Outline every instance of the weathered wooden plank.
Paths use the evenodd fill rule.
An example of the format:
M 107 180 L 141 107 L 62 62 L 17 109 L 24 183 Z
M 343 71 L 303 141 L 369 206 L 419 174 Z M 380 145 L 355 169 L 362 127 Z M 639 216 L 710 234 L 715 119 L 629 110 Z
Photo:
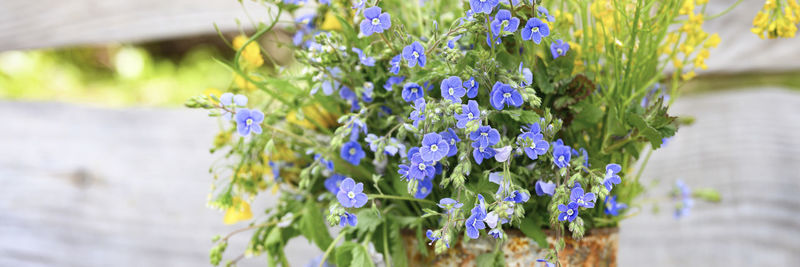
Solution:
M 109 110 L 52 103 L 24 103 L 0 102 L 0 189 L 0 266 L 207 266 L 211 236 L 223 234 L 245 226 L 224 226 L 221 213 L 204 206 L 212 179 L 207 170 L 214 159 L 207 151 L 217 126 L 215 119 L 206 117 L 201 111 L 156 109 Z M 296 240 L 288 250 L 293 265 L 306 264 L 309 256 L 322 254 L 305 240 Z M 249 236 L 243 234 L 232 238 L 229 259 L 242 252 Z M 275 197 L 265 194 L 254 202 L 254 213 L 257 219 L 259 210 L 275 201 Z M 264 259 L 245 261 L 245 266 L 263 266 Z
M 697 119 L 694 125 L 682 128 L 676 137 L 665 148 L 654 153 L 642 178 L 647 183 L 659 181 L 652 191 L 651 197 L 667 194 L 676 179 L 681 179 L 693 187 L 713 187 L 720 191 L 724 202 L 719 204 L 697 203 L 690 215 L 680 220 L 673 220 L 670 200 L 660 201 L 662 213 L 654 214 L 650 212 L 651 206 L 645 206 L 640 216 L 624 221 L 620 234 L 620 266 L 793 266 L 800 262 L 800 211 L 800 156 L 800 92 L 772 88 L 755 91 L 728 91 L 679 99 L 672 109 L 676 114 L 692 115 Z
M 144 41 L 214 33 L 213 23 L 217 23 L 221 30 L 227 32 L 239 30 L 235 19 L 241 20 L 243 29 L 252 29 L 252 25 L 241 5 L 236 0 L 172 0 L 168 1 L 152 0 L 73 0 L 69 1 L 53 0 L 0 0 L 0 50 L 30 49 L 73 45 Z M 243 1 L 246 11 L 256 20 L 269 20 L 268 7 L 249 1 Z

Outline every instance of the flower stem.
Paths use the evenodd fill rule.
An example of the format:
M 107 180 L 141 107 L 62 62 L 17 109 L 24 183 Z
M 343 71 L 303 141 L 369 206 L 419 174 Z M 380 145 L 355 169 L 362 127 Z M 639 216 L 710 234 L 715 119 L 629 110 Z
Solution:
M 334 248 L 341 238 L 343 238 L 346 232 L 347 231 L 342 231 L 337 237 L 329 246 L 326 250 L 321 259 L 319 266 L 320 267 L 324 266 L 325 263 L 328 255 L 329 255 L 333 248 Z
M 413 201 L 430 204 L 432 205 L 437 204 L 434 202 L 429 200 L 423 199 L 418 199 L 409 197 L 401 196 L 388 195 L 376 194 L 367 194 L 368 198 L 379 199 L 391 199 L 402 200 Z

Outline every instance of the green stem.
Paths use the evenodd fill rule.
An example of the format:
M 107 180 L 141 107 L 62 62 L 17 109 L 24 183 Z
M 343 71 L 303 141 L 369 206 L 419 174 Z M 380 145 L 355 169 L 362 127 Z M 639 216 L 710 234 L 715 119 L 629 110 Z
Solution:
M 428 204 L 435 205 L 436 203 L 432 201 L 424 199 L 418 199 L 409 197 L 401 196 L 388 195 L 376 194 L 367 194 L 368 198 L 377 199 L 390 199 L 403 200 L 419 202 Z
M 326 250 L 322 257 L 320 262 L 319 267 L 322 267 L 325 263 L 328 256 L 332 250 L 336 245 L 340 239 L 344 237 L 345 233 L 344 229 L 337 237 L 329 246 Z

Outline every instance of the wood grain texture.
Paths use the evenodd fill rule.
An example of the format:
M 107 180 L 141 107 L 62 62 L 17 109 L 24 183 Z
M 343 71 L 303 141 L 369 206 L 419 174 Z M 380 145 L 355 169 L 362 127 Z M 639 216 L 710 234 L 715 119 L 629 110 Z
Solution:
M 227 32 L 239 30 L 236 20 L 240 20 L 245 30 L 253 28 L 244 9 L 236 0 L 115 0 L 2 0 L 0 4 L 0 50 L 30 49 L 76 45 L 132 42 L 188 36 L 202 34 L 215 34 L 213 23 L 217 23 L 221 30 Z M 255 21 L 269 19 L 268 8 L 250 1 L 243 1 L 247 11 Z
M 215 119 L 206 117 L 202 111 L 154 109 L 111 110 L 52 103 L 24 103 L 0 102 L 0 189 L 0 266 L 208 266 L 208 250 L 212 247 L 211 236 L 224 234 L 247 225 L 225 226 L 222 222 L 223 212 L 210 209 L 205 206 L 212 179 L 207 171 L 214 158 L 207 150 L 217 127 Z M 297 239 L 287 251 L 291 256 L 293 265 L 302 265 L 308 261 L 307 255 L 320 255 L 320 251 L 303 239 Z M 227 258 L 233 258 L 242 252 L 249 238 L 249 232 L 232 238 Z M 260 218 L 257 211 L 277 200 L 269 194 L 265 194 L 253 202 L 254 218 Z M 245 266 L 264 266 L 265 259 L 244 260 Z
M 800 141 L 800 92 L 766 88 L 758 91 L 728 91 L 679 99 L 672 108 L 673 113 L 693 116 L 697 119 L 694 125 L 682 128 L 664 149 L 655 152 L 642 178 L 645 183 L 660 182 L 650 190 L 652 198 L 665 195 L 677 179 L 681 179 L 693 188 L 712 187 L 720 191 L 723 201 L 717 205 L 698 201 L 688 217 L 678 220 L 673 219 L 671 201 L 662 201 L 661 213 L 651 214 L 651 206 L 645 206 L 641 215 L 623 222 L 620 233 L 620 266 L 796 266 L 800 258 Z

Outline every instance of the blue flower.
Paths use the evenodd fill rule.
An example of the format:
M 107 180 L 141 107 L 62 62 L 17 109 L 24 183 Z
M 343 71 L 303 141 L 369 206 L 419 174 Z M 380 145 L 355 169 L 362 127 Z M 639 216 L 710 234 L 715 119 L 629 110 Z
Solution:
M 409 67 L 413 67 L 418 64 L 420 67 L 424 67 L 426 63 L 426 57 L 425 53 L 424 48 L 418 41 L 416 41 L 410 45 L 404 47 L 402 54 L 404 59 L 406 59 Z
M 553 267 L 557 266 L 555 264 L 548 261 L 544 259 L 537 259 L 537 262 L 543 262 L 546 266 L 544 267 Z
M 391 22 L 390 15 L 385 12 L 381 13 L 381 8 L 376 6 L 368 8 L 364 9 L 364 15 L 365 19 L 361 21 L 360 27 L 362 35 L 369 36 L 375 33 L 381 33 L 385 30 L 388 30 L 391 26 Z
M 544 15 L 549 22 L 553 22 L 555 21 L 554 17 L 550 15 L 548 10 L 544 7 L 542 6 L 538 6 L 537 9 L 537 11 Z
M 491 14 L 493 8 L 499 4 L 499 0 L 470 0 L 469 2 L 471 11 L 475 13 L 480 13 Z
M 509 85 L 504 83 L 496 82 L 494 85 L 490 94 L 491 96 L 491 103 L 494 108 L 498 110 L 503 110 L 504 106 L 508 105 L 509 106 L 519 107 L 523 104 L 523 100 L 521 94 L 516 90 Z
M 457 201 L 450 198 L 444 198 L 439 201 L 439 204 L 437 204 L 440 208 L 448 210 L 445 213 L 449 214 L 453 213 L 454 210 L 459 209 L 463 206 L 463 203 L 457 202 Z
M 502 231 L 501 233 L 500 229 L 492 229 L 492 230 L 488 232 L 488 235 L 492 236 L 493 238 L 498 239 L 502 237 Z
M 384 153 L 389 155 L 394 156 L 399 152 L 403 153 L 404 151 L 405 153 L 405 146 L 404 144 L 399 142 L 396 138 L 390 138 L 386 145 L 384 149 Z
M 555 41 L 555 42 L 551 44 L 550 49 L 550 50 L 554 60 L 555 59 L 561 56 L 565 56 L 570 47 L 569 43 L 564 42 L 560 39 Z
M 492 146 L 496 144 L 500 141 L 500 136 L 498 131 L 489 126 L 480 126 L 477 130 L 470 133 L 470 139 L 480 144 L 481 147 L 485 147 Z
M 417 99 L 424 97 L 424 91 L 420 85 L 416 83 L 406 83 L 403 87 L 402 94 L 402 98 L 407 102 L 413 102 Z
M 441 94 L 444 99 L 449 100 L 454 103 L 461 103 L 461 98 L 466 94 L 466 90 L 463 88 L 461 79 L 455 75 L 450 77 L 443 80 L 440 87 L 441 91 Z
M 522 149 L 528 157 L 533 160 L 537 159 L 539 155 L 543 155 L 548 151 L 549 147 L 549 143 L 543 139 L 543 135 L 537 131 L 537 133 L 531 132 L 525 132 L 519 135 L 517 139 L 517 145 L 524 148 Z
M 413 125 L 414 127 L 418 127 L 419 122 L 425 119 L 425 109 L 426 103 L 424 98 L 420 98 L 414 101 L 414 111 L 412 111 L 409 118 L 413 121 Z
M 479 193 L 478 198 L 480 202 L 471 210 L 471 214 L 465 222 L 466 232 L 471 239 L 475 239 L 479 237 L 479 230 L 487 228 L 483 221 L 487 215 L 483 198 Z
M 428 243 L 429 245 L 436 241 L 440 239 L 440 237 L 434 235 L 434 232 L 432 230 L 428 229 L 426 232 L 426 237 L 432 242 Z
M 569 146 L 561 145 L 556 144 L 558 143 L 553 143 L 553 150 L 554 164 L 560 168 L 563 168 L 569 166 L 569 162 L 571 158 L 570 148 Z
M 359 165 L 361 160 L 361 159 L 365 157 L 365 153 L 362 149 L 361 145 L 356 141 L 349 141 L 343 145 L 340 154 L 341 158 L 354 165 Z
M 567 221 L 567 220 L 571 222 L 578 216 L 578 204 L 574 202 L 571 202 L 566 206 L 562 204 L 558 204 L 558 208 L 562 213 L 559 214 L 558 219 L 560 221 Z
M 404 81 L 405 80 L 405 76 L 391 76 L 393 77 L 389 77 L 383 87 L 384 89 L 388 91 L 392 91 L 393 89 L 393 85 L 398 84 Z
M 502 43 L 502 39 L 499 36 L 491 34 L 488 31 L 486 34 L 486 42 L 489 47 L 494 47 L 492 41 L 494 38 L 494 44 L 496 44 L 498 45 Z
M 469 100 L 467 105 L 462 105 L 462 114 L 455 114 L 455 117 L 457 120 L 456 126 L 459 128 L 465 128 L 469 121 L 476 121 L 480 119 L 480 112 L 478 104 L 475 100 Z
M 510 195 L 503 199 L 503 201 L 510 201 L 516 203 L 523 203 L 527 202 L 530 196 L 527 194 L 518 190 L 514 190 Z
M 362 99 L 364 102 L 371 103 L 373 100 L 374 88 L 374 84 L 371 82 L 365 82 L 363 86 Z
M 430 161 L 426 161 L 422 159 L 421 155 L 417 152 L 411 159 L 408 172 L 408 176 L 410 179 L 414 179 L 422 181 L 429 177 L 431 178 L 434 177 L 436 171 L 434 167 L 433 168 L 434 163 Z
M 237 129 L 238 133 L 242 136 L 247 136 L 251 132 L 259 135 L 262 131 L 260 124 L 264 119 L 264 115 L 261 111 L 257 110 L 253 110 L 242 108 L 237 111 L 235 118 L 237 125 Z
M 479 83 L 473 78 L 475 77 L 470 77 L 469 79 L 462 84 L 465 89 L 466 87 L 467 93 L 467 97 L 469 98 L 473 98 L 477 96 L 479 88 Z
M 219 98 L 220 104 L 224 107 L 233 107 L 238 106 L 243 107 L 247 105 L 248 100 L 246 96 L 237 94 L 235 95 L 232 93 L 223 93 Z M 222 109 L 222 117 L 227 120 L 231 119 L 232 115 L 230 111 L 226 109 Z
M 520 21 L 518 18 L 512 16 L 511 12 L 504 9 L 500 9 L 497 13 L 494 19 L 490 24 L 490 28 L 493 35 L 498 36 L 504 32 L 511 33 L 515 32 L 518 28 Z
M 456 45 L 456 43 L 462 38 L 462 34 L 461 36 L 460 34 L 456 36 L 449 40 L 448 39 L 447 46 L 447 47 L 451 49 L 455 49 Z
M 428 178 L 419 182 L 417 187 L 417 191 L 414 197 L 418 199 L 423 199 L 427 197 L 432 191 L 433 187 L 433 178 Z
M 334 165 L 332 161 L 326 159 L 320 154 L 315 154 L 314 159 L 315 161 L 319 160 L 321 164 L 327 168 L 327 169 L 332 171 L 334 169 Z
M 340 217 L 340 227 L 344 227 L 349 224 L 349 225 L 353 227 L 357 225 L 357 219 L 356 215 L 346 212 Z
M 348 177 L 343 180 L 339 189 L 337 193 L 337 198 L 339 202 L 343 207 L 348 208 L 359 208 L 365 205 L 368 199 L 367 195 L 363 193 L 363 183 L 356 183 L 353 179 Z
M 354 111 L 360 109 L 360 107 L 358 103 L 358 98 L 355 93 L 348 87 L 344 86 L 340 89 L 339 93 L 340 97 L 345 100 L 351 103 L 351 111 Z
M 520 82 L 520 86 L 523 87 L 527 86 L 532 85 L 533 81 L 533 75 L 530 69 L 528 68 L 523 68 L 523 63 L 521 62 L 518 68 L 519 73 L 522 75 L 524 80 Z
M 370 149 L 372 152 L 376 152 L 377 149 L 382 138 L 378 138 L 377 135 L 370 133 L 365 137 L 364 141 L 369 145 Z
M 674 215 L 676 219 L 686 216 L 688 216 L 690 211 L 694 204 L 694 201 L 691 195 L 691 189 L 681 180 L 677 180 L 676 183 L 677 192 L 677 196 L 681 202 L 677 206 Z
M 361 49 L 354 47 L 352 49 L 353 52 L 357 53 L 360 63 L 366 66 L 374 66 L 375 64 L 375 58 L 366 56 L 364 52 Z
M 342 182 L 345 178 L 343 175 L 335 174 L 325 180 L 324 183 L 325 188 L 332 193 L 332 194 L 337 195 Z
M 401 62 L 402 56 L 403 55 L 399 54 L 395 56 L 390 60 L 390 67 L 389 71 L 394 74 L 397 75 L 399 72 L 401 66 Z
M 450 157 L 454 156 L 458 153 L 457 144 L 457 143 L 461 141 L 460 139 L 452 128 L 449 128 L 444 131 L 439 133 L 445 141 L 447 141 L 449 148 L 447 156 Z
M 549 26 L 537 18 L 532 18 L 527 21 L 525 26 L 522 30 L 521 34 L 523 40 L 532 40 L 534 43 L 539 44 L 542 38 L 549 36 L 550 31 Z
M 472 146 L 474 148 L 473 153 L 473 157 L 478 164 L 482 163 L 483 159 L 489 159 L 494 157 L 496 153 L 496 152 L 493 148 L 489 147 L 480 146 L 479 142 L 474 142 L 473 141 Z
M 537 195 L 540 196 L 544 195 L 548 195 L 552 196 L 554 194 L 556 185 L 552 182 L 543 182 L 542 180 L 538 180 L 535 185 L 535 190 Z
M 358 1 L 354 1 L 352 8 L 352 9 L 356 9 L 356 11 L 355 16 L 359 16 L 360 13 L 364 10 L 365 6 L 366 0 L 356 0 Z
M 627 208 L 627 204 L 621 203 L 616 202 L 616 196 L 606 196 L 605 201 L 605 206 L 604 210 L 605 214 L 613 216 L 618 216 L 620 211 L 621 210 Z
M 428 161 L 437 161 L 443 158 L 448 155 L 449 146 L 448 142 L 441 137 L 438 133 L 428 133 L 423 136 L 422 145 L 420 148 L 420 153 L 423 160 Z
M 621 166 L 617 164 L 608 164 L 606 167 L 606 172 L 604 177 L 603 184 L 609 192 L 610 191 L 611 191 L 614 185 L 621 183 L 621 179 L 619 175 L 618 174 L 621 170 Z
M 351 133 L 350 140 L 352 141 L 356 141 L 358 140 L 361 133 L 366 134 L 367 134 L 368 131 L 367 126 L 364 122 L 359 119 L 355 117 L 352 117 L 348 124 L 349 124 L 350 130 L 351 130 L 350 135 Z
M 401 177 L 401 180 L 405 181 L 409 179 L 409 165 L 401 164 L 398 167 L 398 175 L 399 173 Z
M 580 207 L 589 208 L 594 208 L 594 202 L 596 198 L 595 194 L 590 192 L 585 194 L 583 189 L 580 185 L 580 183 L 576 183 L 576 186 L 572 190 L 570 196 L 570 201 L 577 203 Z

